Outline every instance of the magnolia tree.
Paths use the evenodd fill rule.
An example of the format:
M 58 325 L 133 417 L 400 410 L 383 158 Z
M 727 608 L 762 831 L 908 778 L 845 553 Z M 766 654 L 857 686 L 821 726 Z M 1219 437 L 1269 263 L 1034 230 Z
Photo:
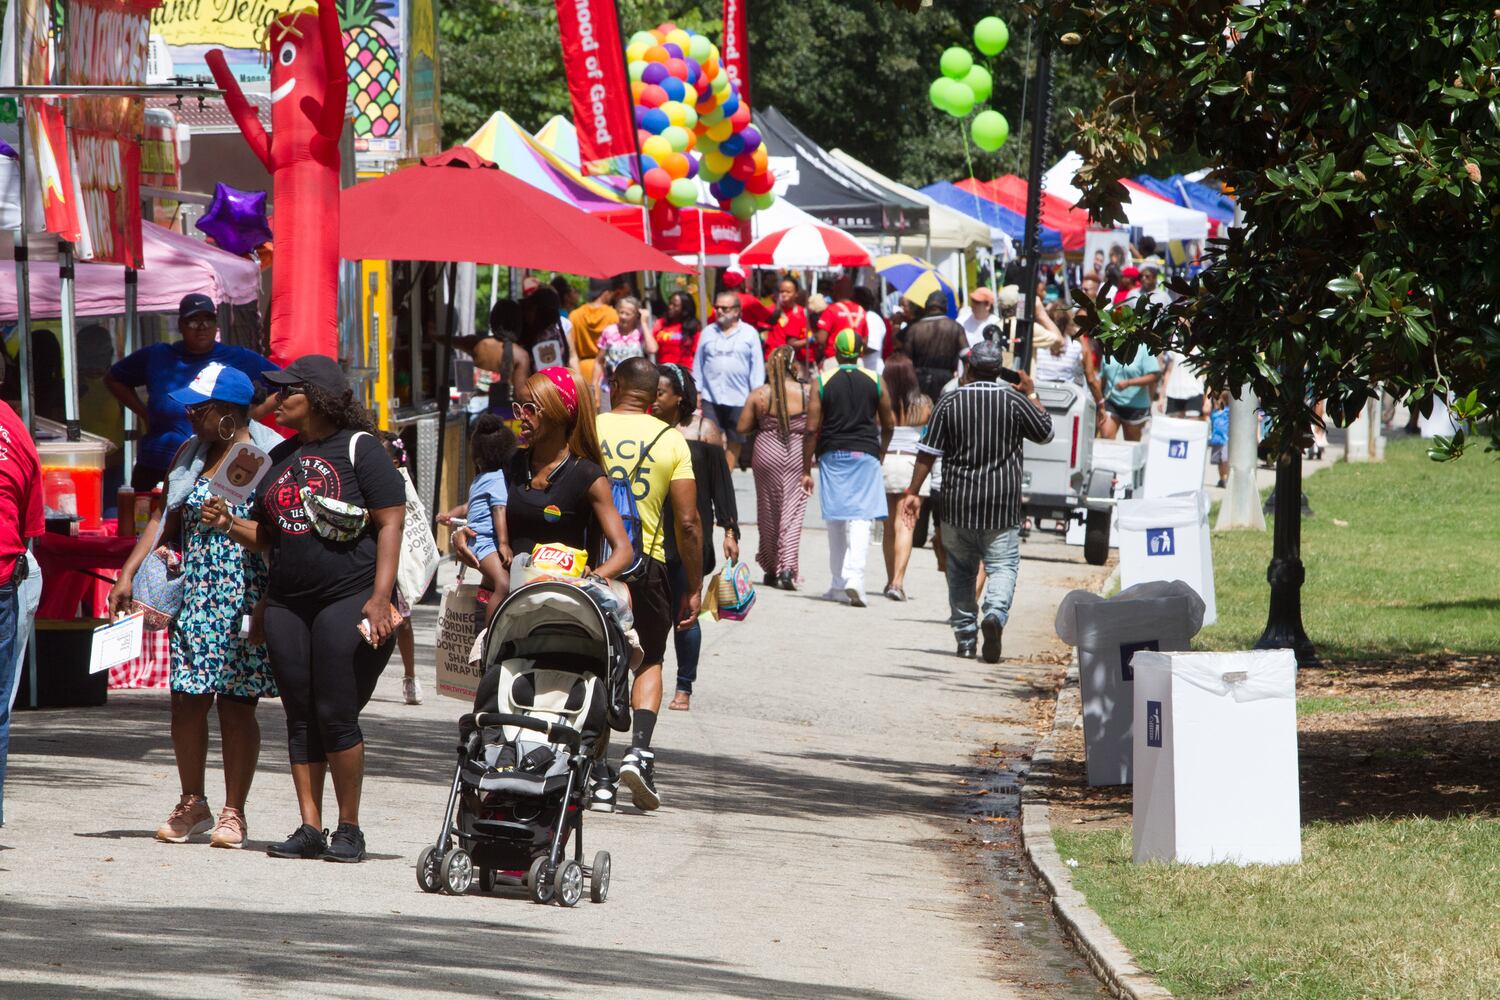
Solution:
M 1171 305 L 1109 311 L 1102 300 L 1086 307 L 1086 322 L 1111 349 L 1176 347 L 1198 357 L 1211 383 L 1234 390 L 1249 384 L 1272 416 L 1272 444 L 1278 456 L 1278 502 L 1270 620 L 1262 645 L 1295 646 L 1305 661 L 1313 653 L 1300 624 L 1300 448 L 1317 419 L 1312 402 L 1326 399 L 1328 419 L 1344 425 L 1382 388 L 1418 407 L 1453 397 L 1457 416 L 1479 421 L 1500 399 L 1500 32 L 1500 13 L 1420 0 L 1264 1 L 1239 5 L 1218 0 L 1105 0 L 1071 3 L 1042 1 L 1023 5 L 1058 47 L 1057 58 L 1095 71 L 1105 95 L 1098 107 L 1071 111 L 1076 147 L 1087 163 L 1075 181 L 1086 207 L 1101 221 L 1119 221 L 1125 192 L 1117 180 L 1164 156 L 1195 155 L 1233 188 L 1243 210 L 1243 224 L 1209 246 L 1213 266 L 1196 279 L 1173 282 L 1183 297 Z M 1438 458 L 1462 454 L 1462 436 L 1436 445 Z

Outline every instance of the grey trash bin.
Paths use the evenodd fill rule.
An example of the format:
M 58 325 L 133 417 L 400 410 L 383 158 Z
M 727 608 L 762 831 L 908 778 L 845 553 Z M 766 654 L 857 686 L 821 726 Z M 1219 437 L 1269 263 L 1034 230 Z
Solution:
M 1203 622 L 1204 602 L 1186 582 L 1175 581 L 1140 584 L 1107 599 L 1080 589 L 1064 596 L 1056 617 L 1057 635 L 1077 649 L 1083 710 L 1087 779 L 1090 786 L 1128 784 L 1132 782 L 1133 730 L 1133 671 L 1130 660 L 1138 651 L 1186 651 Z

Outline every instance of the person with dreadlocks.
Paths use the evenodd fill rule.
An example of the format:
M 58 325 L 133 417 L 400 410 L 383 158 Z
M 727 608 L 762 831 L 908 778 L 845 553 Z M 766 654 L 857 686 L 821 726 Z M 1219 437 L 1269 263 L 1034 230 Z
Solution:
M 712 526 L 716 524 L 724 530 L 723 554 L 730 564 L 739 561 L 739 535 L 737 502 L 722 440 L 704 440 L 691 433 L 699 396 L 690 370 L 676 364 L 658 365 L 659 385 L 652 414 L 670 426 L 679 426 L 687 440 L 697 487 L 697 509 L 703 529 L 702 576 L 709 579 L 716 565 Z M 677 661 L 675 692 L 668 709 L 688 712 L 700 658 L 701 629 L 696 619 L 688 627 L 675 630 L 673 637 Z M 684 564 L 673 532 L 665 536 L 669 590 L 674 604 L 679 604 L 688 584 Z M 666 506 L 670 511 L 673 500 L 669 497 Z M 702 426 L 714 428 L 712 422 Z
M 753 390 L 740 416 L 739 431 L 744 435 L 756 430 L 752 467 L 756 492 L 759 545 L 756 560 L 763 570 L 765 584 L 789 591 L 797 589 L 800 547 L 804 515 L 810 494 L 801 484 L 802 460 L 809 399 L 809 387 L 797 378 L 796 347 L 789 343 L 776 347 L 768 357 L 766 383 Z

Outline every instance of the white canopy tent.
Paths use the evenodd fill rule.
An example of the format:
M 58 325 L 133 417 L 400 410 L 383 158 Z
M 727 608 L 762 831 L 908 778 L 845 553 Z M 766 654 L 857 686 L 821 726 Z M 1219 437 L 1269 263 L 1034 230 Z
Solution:
M 1205 213 L 1171 203 L 1127 184 L 1128 197 L 1123 206 L 1129 224 L 1160 241 L 1177 240 L 1205 241 L 1208 237 L 1209 219 Z M 1044 175 L 1045 191 L 1060 196 L 1075 205 L 1083 195 L 1071 182 L 1083 163 L 1080 153 L 1070 152 Z

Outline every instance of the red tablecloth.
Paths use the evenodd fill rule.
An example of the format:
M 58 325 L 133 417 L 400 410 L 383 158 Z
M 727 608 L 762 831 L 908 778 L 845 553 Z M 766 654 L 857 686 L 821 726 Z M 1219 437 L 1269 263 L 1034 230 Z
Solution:
M 73 620 L 81 615 L 100 618 L 107 617 L 107 597 L 112 584 L 99 577 L 115 578 L 134 547 L 137 539 L 115 537 L 116 521 L 105 521 L 103 534 L 72 536 L 48 533 L 35 539 L 33 551 L 43 573 L 43 591 L 36 615 L 38 619 Z M 146 631 L 143 656 L 110 670 L 110 688 L 164 688 L 168 685 L 169 662 L 168 633 Z

